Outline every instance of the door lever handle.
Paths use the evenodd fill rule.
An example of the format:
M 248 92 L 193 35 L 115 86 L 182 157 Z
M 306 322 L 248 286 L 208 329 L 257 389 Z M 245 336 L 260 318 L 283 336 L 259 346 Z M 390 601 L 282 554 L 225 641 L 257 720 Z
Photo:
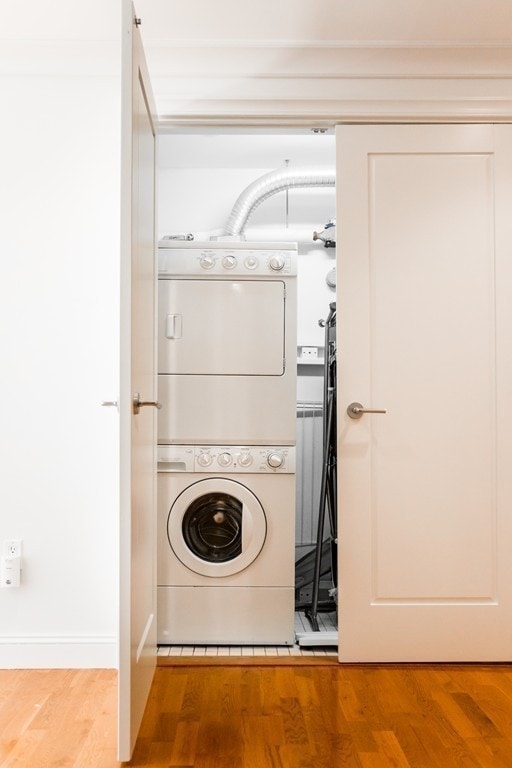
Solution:
M 133 393 L 133 412 L 136 416 L 140 412 L 140 408 L 146 406 L 152 406 L 158 409 L 162 409 L 162 405 L 157 401 L 142 401 L 138 392 Z
M 357 419 L 361 418 L 363 414 L 368 413 L 384 414 L 387 413 L 387 409 L 376 409 L 364 408 L 362 404 L 357 402 L 352 402 L 347 408 L 347 413 L 349 417 L 353 419 Z

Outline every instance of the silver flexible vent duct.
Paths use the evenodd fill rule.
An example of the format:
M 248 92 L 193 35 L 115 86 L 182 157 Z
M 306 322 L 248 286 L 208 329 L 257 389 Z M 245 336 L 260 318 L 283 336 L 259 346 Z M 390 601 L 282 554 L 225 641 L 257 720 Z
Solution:
M 292 188 L 335 186 L 335 169 L 329 169 L 313 168 L 291 169 L 287 167 L 280 170 L 276 170 L 266 174 L 250 184 L 240 195 L 234 205 L 225 228 L 226 235 L 241 235 L 251 214 L 264 200 L 277 193 Z

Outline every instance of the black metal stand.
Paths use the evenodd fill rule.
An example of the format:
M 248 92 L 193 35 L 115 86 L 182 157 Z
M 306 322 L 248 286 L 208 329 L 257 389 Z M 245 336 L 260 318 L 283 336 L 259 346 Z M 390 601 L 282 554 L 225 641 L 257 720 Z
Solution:
M 323 461 L 314 569 L 311 605 L 304 611 L 314 631 L 319 631 L 317 615 L 319 611 L 331 611 L 335 609 L 335 601 L 319 601 L 322 552 L 324 543 L 325 518 L 328 514 L 330 529 L 329 539 L 331 552 L 331 567 L 333 587 L 337 587 L 337 493 L 336 470 L 336 304 L 334 301 L 330 306 L 330 311 L 326 320 L 319 323 L 325 328 L 324 394 L 323 453 Z

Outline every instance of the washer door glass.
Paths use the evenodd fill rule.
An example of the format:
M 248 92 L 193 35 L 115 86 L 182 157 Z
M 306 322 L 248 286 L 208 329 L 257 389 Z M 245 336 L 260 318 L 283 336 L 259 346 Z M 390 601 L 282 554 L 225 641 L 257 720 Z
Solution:
M 200 558 L 211 563 L 229 561 L 239 556 L 242 552 L 243 504 L 236 498 L 224 493 L 213 493 L 201 496 L 193 502 L 184 515 L 182 523 L 182 532 L 184 540 L 191 551 Z
M 244 484 L 225 478 L 209 478 L 198 481 L 185 489 L 175 500 L 168 517 L 168 540 L 175 554 L 184 565 L 194 572 L 205 576 L 216 577 L 233 575 L 245 569 L 257 558 L 265 542 L 267 527 L 264 510 L 256 496 Z

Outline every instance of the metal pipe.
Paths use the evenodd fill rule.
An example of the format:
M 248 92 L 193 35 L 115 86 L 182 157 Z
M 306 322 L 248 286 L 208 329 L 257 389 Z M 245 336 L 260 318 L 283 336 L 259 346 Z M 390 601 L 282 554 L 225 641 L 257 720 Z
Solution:
M 226 234 L 234 236 L 241 235 L 252 212 L 265 200 L 276 193 L 293 188 L 335 186 L 335 170 L 318 168 L 291 168 L 287 167 L 266 174 L 253 182 L 241 193 L 234 205 L 225 228 Z

